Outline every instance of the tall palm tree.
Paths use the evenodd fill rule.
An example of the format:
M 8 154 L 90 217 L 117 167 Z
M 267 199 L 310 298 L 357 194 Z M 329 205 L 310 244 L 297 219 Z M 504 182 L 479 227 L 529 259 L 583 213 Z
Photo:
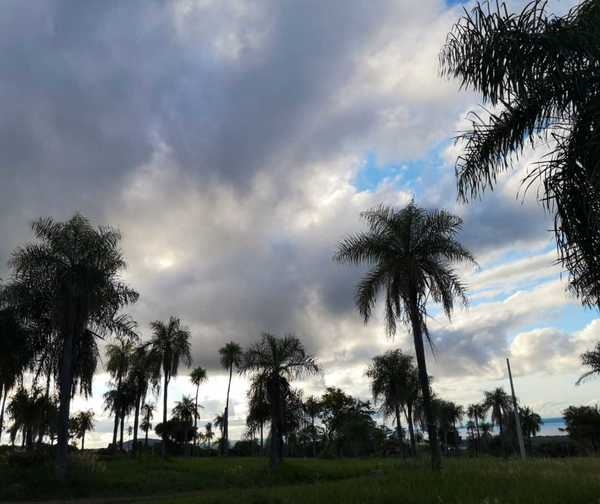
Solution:
M 370 318 L 380 291 L 385 289 L 385 315 L 388 334 L 395 335 L 397 319 L 411 327 L 417 360 L 420 383 L 432 456 L 433 469 L 441 469 L 441 456 L 438 438 L 433 418 L 430 387 L 426 364 L 423 336 L 430 339 L 426 323 L 427 313 L 427 301 L 439 302 L 447 316 L 451 316 L 457 298 L 466 304 L 465 288 L 452 267 L 453 263 L 468 262 L 475 263 L 471 253 L 455 239 L 462 226 L 461 218 L 442 210 L 424 210 L 412 202 L 400 211 L 383 205 L 361 214 L 369 226 L 369 231 L 346 237 L 338 246 L 334 259 L 339 262 L 355 264 L 369 264 L 371 269 L 358 285 L 356 293 L 356 304 L 366 323 Z
M 134 349 L 126 380 L 126 389 L 131 392 L 131 396 L 134 415 L 133 438 L 131 454 L 136 455 L 138 447 L 138 437 L 140 409 L 145 400 L 148 391 L 151 387 L 157 390 L 159 386 L 160 374 L 160 362 L 154 353 L 148 349 L 148 345 L 140 345 Z
M 440 55 L 443 74 L 457 78 L 462 86 L 481 93 L 484 105 L 494 110 L 482 116 L 474 113 L 471 128 L 460 137 L 466 148 L 455 164 L 460 198 L 465 201 L 478 198 L 485 190 L 494 190 L 498 175 L 512 167 L 526 145 L 549 147 L 552 152 L 533 165 L 524 187 L 541 180 L 540 198 L 549 212 L 554 213 L 554 231 L 562 263 L 570 273 L 571 287 L 584 303 L 592 306 L 600 304 L 600 259 L 596 245 L 600 239 L 600 183 L 596 175 L 600 156 L 597 140 L 600 117 L 598 98 L 600 47 L 600 6 L 596 0 L 584 0 L 562 17 L 548 15 L 546 0 L 533 0 L 519 13 L 509 12 L 505 4 L 479 3 L 454 26 Z
M 490 411 L 490 415 L 493 423 L 499 427 L 501 441 L 503 448 L 506 454 L 506 448 L 504 436 L 504 427 L 507 415 L 508 415 L 511 409 L 511 400 L 507 393 L 501 388 L 497 388 L 492 391 L 488 391 L 484 392 L 484 400 L 483 404 L 486 412 Z
M 590 377 L 596 375 L 600 375 L 600 341 L 593 349 L 585 352 L 581 356 L 581 361 L 583 365 L 590 368 L 590 369 L 580 376 L 576 383 L 576 386 L 580 384 Z
M 167 410 L 168 386 L 171 378 L 177 375 L 180 363 L 188 366 L 192 364 L 190 338 L 190 333 L 188 329 L 182 326 L 179 318 L 171 316 L 167 322 L 157 321 L 152 322 L 151 326 L 153 333 L 151 343 L 153 355 L 157 358 L 161 365 L 163 376 L 163 425 L 167 426 Z M 161 453 L 164 458 L 166 455 L 166 432 L 163 431 L 163 438 L 161 446 Z
M 230 391 L 233 369 L 240 367 L 243 353 L 240 345 L 234 342 L 229 342 L 219 350 L 221 365 L 229 372 L 229 376 L 226 400 L 226 406 L 224 412 L 224 424 L 221 451 L 222 454 L 227 454 L 228 450 L 229 437 L 228 439 L 229 403 Z
M 474 423 L 477 439 L 477 450 L 479 453 L 480 447 L 481 436 L 480 433 L 480 422 L 484 420 L 485 416 L 485 406 L 479 403 L 470 404 L 467 408 L 467 415 Z
M 84 450 L 86 432 L 91 431 L 95 428 L 94 413 L 93 409 L 86 411 L 81 411 L 74 417 L 76 428 L 77 437 L 81 438 L 81 450 Z
M 196 385 L 195 402 L 195 408 L 197 413 L 199 413 L 198 406 L 198 400 L 199 386 L 207 380 L 207 374 L 206 370 L 202 366 L 198 366 L 191 372 L 190 377 L 192 384 Z M 197 414 L 194 419 L 194 430 L 197 431 L 197 425 L 199 417 L 199 414 Z M 194 446 L 196 446 L 197 440 L 197 435 L 194 438 Z
M 56 222 L 50 218 L 40 219 L 34 222 L 32 226 L 36 241 L 14 251 L 9 264 L 12 270 L 12 280 L 8 287 L 11 299 L 16 305 L 25 306 L 35 312 L 40 298 L 44 300 L 44 308 L 58 337 L 57 342 L 60 348 L 60 365 L 58 381 L 59 397 L 58 445 L 56 453 L 56 474 L 63 481 L 67 473 L 69 411 L 73 389 L 73 382 L 78 366 L 90 381 L 94 371 L 80 365 L 81 356 L 90 355 L 82 346 L 82 340 L 90 335 L 102 335 L 110 332 L 131 333 L 132 329 L 126 318 L 117 314 L 123 306 L 137 301 L 138 294 L 121 281 L 120 274 L 126 265 L 119 246 L 120 238 L 118 231 L 108 227 L 95 228 L 82 216 L 77 214 L 66 222 Z
M 371 389 L 373 397 L 375 403 L 381 402 L 381 409 L 384 416 L 395 416 L 398 439 L 402 440 L 403 432 L 401 424 L 401 409 L 406 413 L 411 445 L 411 451 L 416 452 L 416 443 L 412 421 L 412 411 L 418 392 L 418 375 L 411 356 L 404 354 L 399 349 L 389 351 L 382 355 L 374 357 L 366 374 L 371 380 Z
M 143 419 L 141 425 L 141 429 L 145 432 L 144 446 L 147 447 L 148 445 L 148 432 L 152 427 L 151 421 L 153 417 L 153 413 L 156 405 L 149 403 L 145 403 L 142 408 L 143 415 Z
M 540 430 L 543 422 L 539 414 L 535 413 L 530 407 L 526 407 L 524 408 L 520 408 L 520 417 L 522 429 L 523 434 L 527 437 L 528 448 L 530 452 L 532 448 L 532 443 L 531 438 L 537 434 Z
M 184 425 L 184 449 L 186 454 L 189 455 L 189 448 L 188 444 L 189 434 L 192 430 L 193 422 L 198 416 L 198 411 L 195 402 L 189 397 L 183 396 L 181 400 L 176 403 L 173 409 L 173 415 Z
M 105 349 L 106 363 L 105 367 L 110 376 L 116 381 L 116 393 L 121 395 L 122 391 L 123 381 L 125 378 L 133 357 L 135 349 L 135 342 L 129 338 L 117 338 L 115 342 L 108 344 Z M 117 408 L 114 412 L 115 418 L 113 432 L 113 450 L 117 445 L 117 441 L 119 422 L 124 416 L 124 412 Z
M 285 411 L 285 399 L 291 391 L 290 381 L 308 374 L 314 374 L 318 372 L 318 367 L 313 357 L 307 354 L 300 340 L 291 334 L 280 338 L 264 332 L 260 341 L 254 344 L 245 352 L 242 370 L 246 373 L 254 374 L 254 379 L 265 385 L 266 393 L 271 412 L 271 465 L 274 470 L 279 466 L 282 458 L 282 453 Z

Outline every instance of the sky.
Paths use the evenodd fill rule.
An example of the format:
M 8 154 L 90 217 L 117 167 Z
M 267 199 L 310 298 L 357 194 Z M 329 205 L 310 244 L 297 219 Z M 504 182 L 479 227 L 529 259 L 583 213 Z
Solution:
M 411 336 L 402 328 L 393 340 L 386 336 L 380 308 L 366 326 L 353 305 L 354 287 L 364 270 L 331 261 L 337 243 L 345 234 L 365 229 L 359 213 L 381 203 L 400 207 L 414 198 L 420 206 L 446 208 L 465 219 L 460 239 L 475 254 L 479 266 L 459 269 L 470 290 L 470 304 L 448 321 L 433 307 L 429 326 L 437 351 L 427 357 L 437 394 L 465 405 L 482 399 L 483 390 L 508 386 L 504 359 L 510 357 L 519 399 L 545 416 L 557 416 L 567 405 L 595 403 L 598 384 L 573 385 L 581 371 L 579 355 L 599 341 L 600 321 L 596 310 L 585 310 L 567 293 L 565 276 L 556 262 L 551 219 L 539 205 L 535 189 L 524 194 L 520 180 L 543 152 L 527 150 L 512 171 L 502 176 L 495 191 L 467 206 L 457 202 L 454 162 L 461 149 L 452 139 L 467 126 L 466 114 L 480 105 L 478 96 L 439 76 L 437 58 L 449 29 L 462 13 L 461 2 L 394 0 L 269 1 L 207 0 L 102 2 L 6 0 L 0 18 L 0 173 L 0 278 L 10 278 L 6 263 L 12 250 L 31 239 L 30 221 L 43 215 L 63 221 L 79 211 L 95 223 L 116 226 L 123 234 L 122 248 L 129 265 L 123 278 L 140 293 L 140 301 L 129 309 L 144 340 L 150 337 L 149 322 L 177 315 L 191 329 L 194 364 L 208 368 L 209 381 L 199 389 L 203 424 L 222 412 L 227 380 L 218 360 L 218 349 L 230 340 L 247 347 L 266 330 L 275 334 L 295 333 L 323 369 L 317 377 L 296 383 L 308 396 L 333 385 L 365 400 L 370 397 L 365 371 L 372 357 L 395 347 L 412 353 Z M 102 446 L 110 439 L 111 421 L 101 404 L 110 379 L 100 366 L 90 400 L 75 398 L 72 410 L 95 409 L 97 430 L 89 436 L 89 446 Z M 231 438 L 240 438 L 246 419 L 246 379 L 235 375 L 232 386 Z M 184 368 L 169 389 L 169 404 L 195 392 Z M 562 13 L 571 3 L 555 0 L 549 8 Z

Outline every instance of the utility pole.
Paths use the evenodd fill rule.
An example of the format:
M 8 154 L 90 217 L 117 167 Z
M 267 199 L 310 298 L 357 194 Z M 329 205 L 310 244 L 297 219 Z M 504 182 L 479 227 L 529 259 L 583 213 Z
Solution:
M 509 359 L 507 358 L 506 360 L 508 371 L 511 389 L 515 421 L 521 459 L 525 459 L 526 455 L 522 432 L 520 417 L 514 387 L 511 370 Z

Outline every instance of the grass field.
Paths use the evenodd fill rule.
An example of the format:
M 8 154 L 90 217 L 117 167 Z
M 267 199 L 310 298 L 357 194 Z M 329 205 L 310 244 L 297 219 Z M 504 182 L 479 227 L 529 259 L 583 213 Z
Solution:
M 287 460 L 276 475 L 271 474 L 265 459 L 249 458 L 211 458 L 189 459 L 178 458 L 169 460 L 149 459 L 134 461 L 123 459 L 97 463 L 78 464 L 68 487 L 60 487 L 53 478 L 51 467 L 20 469 L 0 466 L 0 500 L 27 500 L 85 498 L 87 502 L 143 502 L 184 504 L 201 503 L 327 503 L 469 503 L 494 504 L 517 503 L 600 503 L 600 459 L 591 458 L 516 460 L 462 458 L 446 460 L 441 474 L 432 474 L 424 460 L 419 462 L 388 459 Z

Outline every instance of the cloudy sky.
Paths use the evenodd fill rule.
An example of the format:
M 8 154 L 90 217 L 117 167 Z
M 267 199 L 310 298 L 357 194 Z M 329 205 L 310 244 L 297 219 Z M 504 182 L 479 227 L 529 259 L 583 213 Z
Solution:
M 400 207 L 413 197 L 423 206 L 448 208 L 465 218 L 461 239 L 474 251 L 480 266 L 461 271 L 472 293 L 469 310 L 459 310 L 451 322 L 436 314 L 429 322 L 438 353 L 428 359 L 438 394 L 464 404 L 480 399 L 483 390 L 507 385 L 504 360 L 511 356 L 519 396 L 544 416 L 556 416 L 569 404 L 595 402 L 598 384 L 573 385 L 580 370 L 577 356 L 600 338 L 600 319 L 595 311 L 582 309 L 566 292 L 552 241 L 551 222 L 537 203 L 535 191 L 520 192 L 520 179 L 542 152 L 526 152 L 519 167 L 502 179 L 496 191 L 470 206 L 457 204 L 453 166 L 458 150 L 451 139 L 464 127 L 467 112 L 478 105 L 478 97 L 439 77 L 436 59 L 446 34 L 461 12 L 461 3 L 440 0 L 316 1 L 272 1 L 208 0 L 101 2 L 3 2 L 0 20 L 0 230 L 0 277 L 7 278 L 6 262 L 12 249 L 31 238 L 29 223 L 39 215 L 67 219 L 78 210 L 97 223 L 118 226 L 129 265 L 125 278 L 142 295 L 131 311 L 147 339 L 149 321 L 178 315 L 192 331 L 194 363 L 207 367 L 210 381 L 200 389 L 204 420 L 210 420 L 223 409 L 226 378 L 218 363 L 218 348 L 231 339 L 247 347 L 265 330 L 278 334 L 294 331 L 322 364 L 322 374 L 300 385 L 307 393 L 321 393 L 326 386 L 338 386 L 366 400 L 370 394 L 364 372 L 371 357 L 395 346 L 411 352 L 410 338 L 402 330 L 393 341 L 386 337 L 380 313 L 365 327 L 353 307 L 353 288 L 362 270 L 332 263 L 336 242 L 347 233 L 363 229 L 358 213 L 382 202 Z M 95 407 L 98 423 L 90 443 L 100 445 L 109 438 L 110 420 L 102 411 L 102 396 L 109 378 L 99 369 L 91 401 L 75 400 L 74 410 Z M 239 437 L 245 420 L 245 381 L 237 376 L 233 382 L 232 437 Z M 183 371 L 169 392 L 173 401 L 194 391 Z M 555 0 L 550 8 L 562 12 L 570 3 Z

